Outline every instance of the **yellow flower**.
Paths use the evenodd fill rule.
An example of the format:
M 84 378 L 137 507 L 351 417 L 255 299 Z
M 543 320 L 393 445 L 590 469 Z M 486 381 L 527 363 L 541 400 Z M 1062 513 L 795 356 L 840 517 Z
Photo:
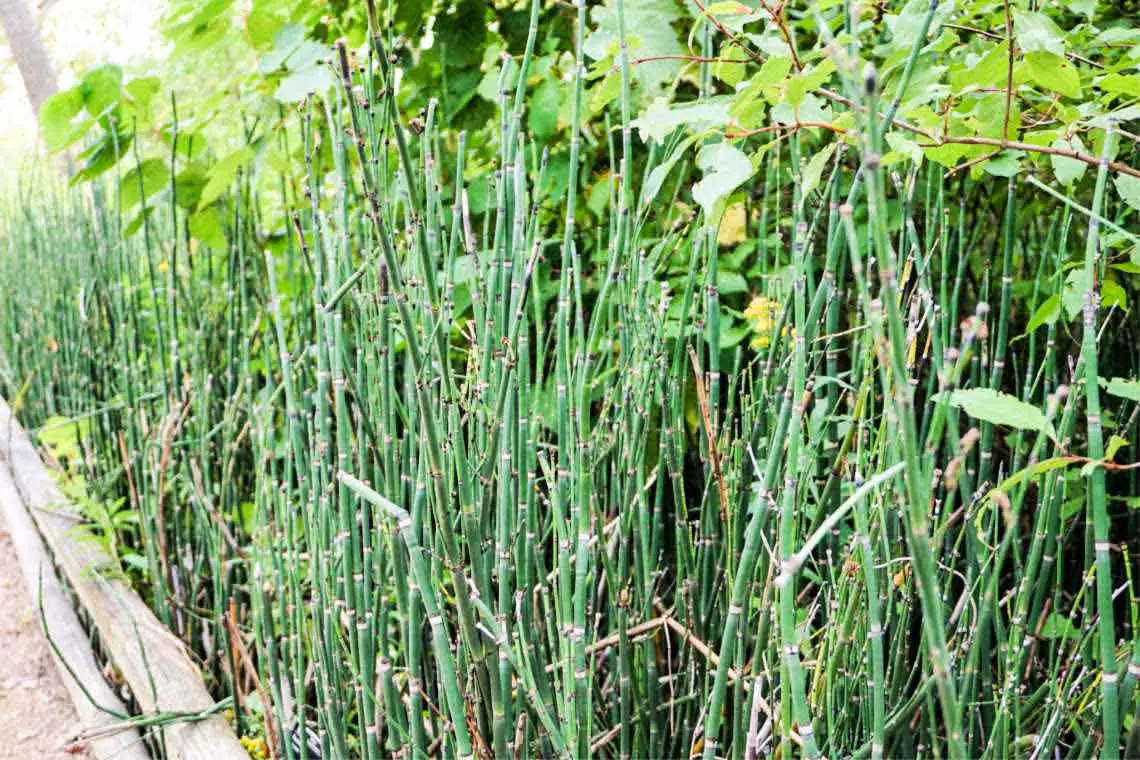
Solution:
M 246 736 L 240 738 L 240 742 L 253 759 L 262 760 L 269 757 L 268 746 L 266 742 L 263 738 L 254 738 Z
M 754 297 L 743 312 L 745 318 L 751 322 L 752 329 L 755 334 L 751 342 L 752 347 L 757 348 L 767 347 L 770 342 L 770 334 L 774 327 L 776 310 L 781 306 L 778 302 L 765 296 Z

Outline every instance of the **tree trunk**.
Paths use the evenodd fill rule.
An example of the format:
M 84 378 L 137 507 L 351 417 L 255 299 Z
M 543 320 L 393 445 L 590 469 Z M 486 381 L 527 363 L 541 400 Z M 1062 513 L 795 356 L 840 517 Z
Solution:
M 0 22 L 6 34 L 11 52 L 23 80 L 30 104 L 38 117 L 40 107 L 46 99 L 56 92 L 58 87 L 55 70 L 47 51 L 40 37 L 36 20 L 27 4 L 27 0 L 0 0 Z

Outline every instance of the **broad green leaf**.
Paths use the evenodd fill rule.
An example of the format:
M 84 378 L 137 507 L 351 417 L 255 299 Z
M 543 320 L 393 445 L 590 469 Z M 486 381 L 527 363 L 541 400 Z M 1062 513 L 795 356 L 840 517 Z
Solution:
M 314 64 L 298 71 L 293 71 L 280 82 L 274 96 L 279 102 L 290 103 L 298 102 L 313 94 L 322 94 L 335 84 L 335 77 L 326 65 Z
M 796 75 L 788 82 L 790 88 L 793 82 L 798 82 L 802 88 L 804 93 L 809 93 L 818 89 L 828 81 L 835 70 L 835 65 L 830 59 L 826 58 L 817 65 L 809 68 Z
M 733 348 L 743 341 L 747 337 L 752 333 L 751 329 L 747 326 L 735 326 L 720 330 L 719 347 L 722 350 Z
M 48 448 L 56 458 L 62 460 L 77 458 L 82 454 L 79 443 L 87 438 L 90 426 L 90 419 L 77 420 L 59 416 L 53 416 L 48 419 L 40 429 L 36 431 L 36 436 L 40 442 Z
M 69 182 L 73 186 L 82 181 L 92 179 L 113 167 L 122 156 L 129 155 L 129 150 L 133 140 L 133 135 L 129 134 L 117 136 L 113 133 L 108 133 L 80 156 L 85 159 L 83 167 Z
M 124 175 L 121 184 L 121 201 L 124 208 L 129 208 L 165 188 L 169 181 L 169 173 L 165 159 L 151 158 L 143 161 Z
M 1117 192 L 1124 201 L 1134 209 L 1140 210 L 1140 179 L 1129 175 L 1120 174 L 1114 177 L 1114 182 Z
M 207 181 L 201 193 L 197 207 L 201 209 L 209 205 L 223 194 L 232 183 L 239 168 L 253 156 L 252 150 L 248 147 L 243 147 L 217 162 L 210 170 L 207 176 Z
M 274 36 L 283 25 L 282 16 L 271 7 L 272 3 L 267 3 L 260 0 L 254 0 L 250 11 L 245 18 L 245 28 L 247 36 L 252 46 L 258 50 L 272 47 Z
M 1058 639 L 1064 640 L 1079 637 L 1079 631 L 1067 617 L 1057 612 L 1052 612 L 1047 617 L 1041 628 L 1040 634 L 1042 638 L 1051 640 Z
M 632 122 L 632 126 L 638 129 L 644 141 L 654 140 L 661 143 L 677 127 L 683 125 L 698 131 L 725 124 L 729 118 L 730 99 L 725 96 L 715 96 L 707 100 L 670 106 L 665 99 L 658 99 L 653 102 L 642 116 Z
M 885 136 L 886 141 L 891 148 L 891 152 L 908 159 L 917 164 L 921 164 L 923 157 L 923 152 L 919 144 L 897 131 L 890 131 Z M 883 161 L 886 162 L 886 156 Z
M 89 70 L 79 85 L 87 111 L 93 116 L 99 116 L 120 100 L 122 80 L 122 69 L 114 65 L 104 65 Z
M 144 206 L 139 212 L 124 228 L 123 235 L 128 238 L 134 236 L 142 227 L 145 221 L 153 216 L 155 206 Z
M 1062 294 L 1062 300 L 1068 319 L 1072 319 L 1081 312 L 1087 294 L 1092 286 L 1092 279 L 1087 270 L 1081 268 L 1070 271 L 1066 278 L 1066 285 Z
M 198 163 L 189 166 L 175 176 L 175 189 L 177 205 L 184 209 L 189 210 L 196 209 L 207 181 L 207 173 Z
M 1083 178 L 1088 165 L 1082 161 L 1063 156 L 1050 155 L 1050 160 L 1056 177 L 1063 185 L 1071 185 Z M 1068 140 L 1058 139 L 1052 143 L 1052 147 L 1084 153 L 1086 149 L 1079 136 L 1075 135 Z
M 144 124 L 150 123 L 150 104 L 162 85 L 158 77 L 143 77 L 132 80 L 125 85 L 124 89 L 135 118 Z
M 668 157 L 651 171 L 642 189 L 641 204 L 647 207 L 655 199 L 668 175 L 679 160 L 685 156 L 692 145 L 696 140 L 696 136 L 690 136 L 675 147 Z
M 749 156 L 730 144 L 722 142 L 705 146 L 697 156 L 697 165 L 704 173 L 703 179 L 695 184 L 692 191 L 694 200 L 704 209 L 707 224 L 714 224 L 719 219 L 722 202 L 738 187 L 752 175 L 754 170 Z
M 272 73 L 284 67 L 287 60 L 305 40 L 304 28 L 298 24 L 289 24 L 282 27 L 273 35 L 273 49 L 261 58 L 259 64 L 261 72 L 267 74 Z
M 944 79 L 948 66 L 934 65 L 925 60 L 915 66 L 900 104 L 902 112 L 906 113 L 912 108 L 944 98 L 951 89 Z M 901 84 L 901 78 L 892 78 L 884 94 L 891 99 L 896 96 L 898 84 Z
M 1006 478 L 996 487 L 987 494 L 987 498 L 992 498 L 996 492 L 1008 494 L 1016 487 L 1024 483 L 1034 481 L 1042 475 L 1054 470 L 1067 467 L 1080 461 L 1073 457 L 1061 456 L 1047 459 L 1025 468 Z
M 202 243 L 218 251 L 223 251 L 227 248 L 228 242 L 223 225 L 217 210 L 211 207 L 197 212 L 189 218 L 189 228 L 191 235 Z
M 1140 380 L 1116 377 L 1108 381 L 1105 388 L 1106 392 L 1112 395 L 1134 401 L 1140 402 Z
M 1027 53 L 1025 57 L 1024 70 L 1029 79 L 1042 88 L 1073 98 L 1078 98 L 1082 95 L 1079 72 L 1070 62 L 1061 55 L 1039 51 Z
M 1115 306 L 1123 310 L 1127 310 L 1128 304 L 1127 293 L 1119 284 L 1112 280 L 1105 280 L 1101 286 L 1101 307 L 1104 308 Z
M 720 294 L 729 295 L 746 292 L 748 291 L 748 284 L 744 276 L 737 272 L 720 270 L 717 274 L 717 287 Z
M 72 143 L 83 134 L 71 123 L 84 107 L 84 99 L 79 87 L 58 92 L 45 100 L 40 109 L 39 119 L 45 142 L 50 151 L 58 150 Z M 83 131 L 91 125 L 88 121 Z
M 768 58 L 757 73 L 749 80 L 749 86 L 763 87 L 773 85 L 783 81 L 791 71 L 792 61 L 787 55 Z
M 1021 401 L 1013 396 L 986 388 L 976 388 L 956 391 L 950 394 L 949 403 L 965 412 L 972 417 L 995 424 L 1025 430 L 1048 431 L 1050 427 L 1043 413 L 1036 407 Z
M 518 78 L 519 64 L 511 57 L 504 58 L 501 54 L 490 57 L 490 61 L 486 64 L 486 71 L 477 88 L 477 93 L 485 100 L 494 103 L 498 102 L 500 82 L 505 83 L 509 87 Z M 489 48 L 487 53 L 494 53 L 497 48 Z
M 802 102 L 795 105 L 785 99 L 772 108 L 771 115 L 774 122 L 785 124 L 794 124 L 806 122 L 831 122 L 830 106 L 820 97 L 810 94 L 803 95 Z
M 931 6 L 929 0 L 909 0 L 902 9 L 898 15 L 887 15 L 884 20 L 892 35 L 887 47 L 890 52 L 901 53 L 908 53 L 913 47 L 921 30 L 922 24 Z M 935 18 L 927 32 L 928 34 L 937 34 L 940 26 L 940 18 L 949 14 L 952 9 L 952 4 L 941 4 L 935 14 Z
M 686 52 L 672 24 L 681 17 L 680 5 L 673 0 L 624 0 L 624 16 L 627 39 L 633 55 L 639 58 L 660 58 L 632 67 L 633 73 L 651 94 L 656 95 L 672 83 L 682 69 L 682 60 L 658 57 L 663 56 L 681 56 Z M 605 57 L 611 44 L 619 41 L 619 24 L 616 0 L 609 0 L 604 4 L 594 4 L 590 16 L 594 29 L 586 39 L 583 50 L 594 61 Z M 633 37 L 638 38 L 635 46 Z
M 1116 455 L 1120 449 L 1129 445 L 1129 441 L 1124 437 L 1117 435 L 1112 435 L 1106 445 L 1104 459 L 1108 461 L 1114 461 Z
M 714 75 L 729 86 L 735 88 L 746 76 L 748 59 L 743 53 L 730 51 L 722 51 L 721 58 L 714 66 Z
M 558 117 L 565 95 L 564 87 L 554 78 L 547 78 L 536 88 L 527 105 L 527 110 L 528 129 L 533 136 L 542 139 L 547 139 L 555 134 L 558 124 Z
M 1133 97 L 1140 97 L 1140 75 L 1126 75 L 1118 73 L 1113 73 L 1106 76 L 1098 82 L 1098 87 L 1105 92 Z
M 1026 335 L 1043 325 L 1055 323 L 1060 313 L 1061 307 L 1061 298 L 1057 295 L 1053 295 L 1042 303 L 1035 311 L 1026 328 Z
M 1020 170 L 1020 165 L 1019 158 L 1022 154 L 1018 151 L 1008 151 L 1008 150 L 989 160 L 982 165 L 985 172 L 994 176 L 1005 177 L 1011 177 L 1016 175 Z
M 1064 56 L 1064 33 L 1049 17 L 1039 12 L 1030 12 L 1014 9 L 1014 36 L 1018 47 L 1025 53 L 1042 52 L 1050 53 L 1057 56 Z
M 610 103 L 618 99 L 621 93 L 621 76 L 619 72 L 611 70 L 603 79 L 591 88 L 588 94 L 588 108 L 590 112 L 595 114 L 599 113 Z
M 949 80 L 952 92 L 956 94 L 960 94 L 968 90 L 975 90 L 1005 84 L 1008 72 L 1008 43 L 1004 40 L 991 48 L 973 65 L 967 65 L 951 73 Z
M 1072 12 L 1082 15 L 1091 21 L 1095 15 L 1098 3 L 1098 0 L 1067 0 L 1067 5 Z
M 823 149 L 814 153 L 804 169 L 802 176 L 802 187 L 801 194 L 805 197 L 819 185 L 824 170 L 837 148 L 838 143 L 832 142 Z

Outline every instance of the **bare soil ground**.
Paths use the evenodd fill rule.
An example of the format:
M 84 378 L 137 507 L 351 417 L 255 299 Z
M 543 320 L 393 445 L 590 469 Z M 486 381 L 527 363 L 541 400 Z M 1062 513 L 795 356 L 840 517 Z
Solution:
M 51 658 L 49 646 L 41 632 L 37 613 L 27 592 L 15 550 L 2 516 L 0 516 L 0 760 L 73 760 L 89 756 L 82 748 L 69 744 L 81 727 L 73 706 Z

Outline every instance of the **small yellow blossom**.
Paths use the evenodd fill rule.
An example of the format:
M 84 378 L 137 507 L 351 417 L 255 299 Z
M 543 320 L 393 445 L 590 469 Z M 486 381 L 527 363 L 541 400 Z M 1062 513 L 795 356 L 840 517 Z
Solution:
M 753 298 L 742 314 L 751 322 L 752 329 L 755 334 L 751 342 L 752 347 L 757 348 L 767 347 L 770 342 L 770 335 L 775 324 L 776 311 L 780 307 L 780 303 L 765 296 L 758 296 Z
M 258 760 L 263 760 L 269 757 L 268 746 L 264 738 L 254 738 L 246 736 L 241 738 L 240 742 L 249 754 L 251 758 Z

